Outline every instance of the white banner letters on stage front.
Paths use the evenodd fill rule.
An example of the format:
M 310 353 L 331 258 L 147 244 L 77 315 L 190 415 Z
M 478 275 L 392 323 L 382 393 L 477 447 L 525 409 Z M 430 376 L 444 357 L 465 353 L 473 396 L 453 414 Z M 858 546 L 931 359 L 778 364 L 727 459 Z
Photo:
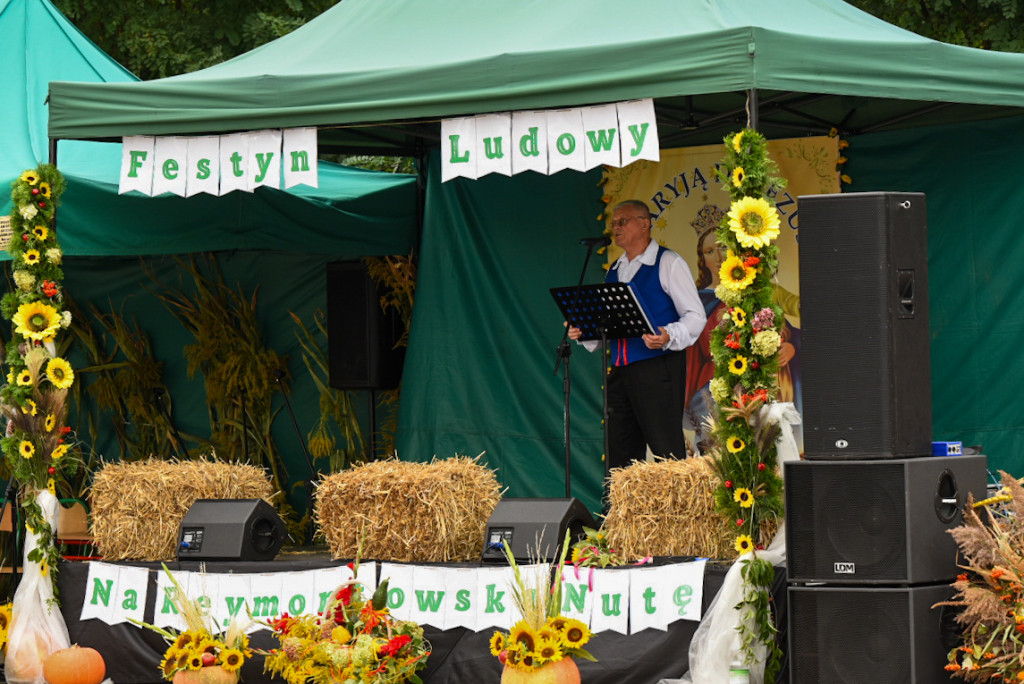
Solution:
M 137 136 L 123 138 L 119 194 L 134 191 L 151 196 L 169 193 L 187 197 L 202 193 L 221 195 L 237 190 L 251 192 L 262 186 L 277 188 L 289 188 L 299 184 L 318 187 L 317 138 L 315 127 L 285 130 L 268 130 L 227 135 L 189 138 Z
M 586 622 L 594 632 L 612 630 L 628 635 L 649 628 L 664 630 L 676 620 L 700 620 L 705 561 L 665 565 L 609 569 L 563 568 L 562 614 Z M 393 616 L 446 630 L 457 627 L 478 631 L 509 628 L 521 618 L 512 599 L 513 570 L 506 566 L 459 568 L 384 563 L 379 566 L 380 581 L 389 580 L 387 603 Z M 244 618 L 249 611 L 256 620 L 267 621 L 286 612 L 290 615 L 323 612 L 339 585 L 354 577 L 347 565 L 308 570 L 253 574 L 174 572 L 174 578 L 190 598 L 199 600 L 219 626 L 226 627 L 234 617 Z M 143 620 L 151 572 L 157 572 L 153 622 L 156 626 L 184 630 L 184 623 L 173 600 L 173 583 L 164 572 L 91 561 L 80 619 L 97 619 L 108 624 Z M 361 563 L 357 579 L 363 586 L 363 595 L 369 600 L 377 586 L 377 563 Z M 531 585 L 537 572 L 549 572 L 548 566 L 520 566 L 520 574 Z
M 531 170 L 549 175 L 565 169 L 584 171 L 603 165 L 620 167 L 641 159 L 659 161 L 660 149 L 653 100 L 647 99 L 589 107 L 555 110 L 510 112 L 442 120 L 441 137 L 442 182 L 458 177 L 475 179 L 493 172 L 509 175 Z

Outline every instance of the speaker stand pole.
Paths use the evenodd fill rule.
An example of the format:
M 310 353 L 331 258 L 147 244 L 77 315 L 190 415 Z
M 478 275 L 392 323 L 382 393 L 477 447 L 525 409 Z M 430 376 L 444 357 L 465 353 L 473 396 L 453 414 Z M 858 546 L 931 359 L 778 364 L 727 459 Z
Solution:
M 568 327 L 571 322 L 567 321 L 561 342 L 556 349 L 556 363 L 553 374 L 557 375 L 560 368 L 564 366 L 563 393 L 563 408 L 565 475 L 565 498 L 571 498 L 571 419 L 570 415 L 571 395 L 570 362 L 572 351 L 572 347 L 568 339 Z M 580 274 L 577 285 L 582 285 L 595 244 L 587 243 L 587 251 Z
M 310 508 L 312 508 L 314 488 L 319 476 L 312 458 L 309 453 L 304 439 L 298 424 L 289 399 L 282 382 L 285 375 L 284 371 L 280 369 L 274 369 L 273 375 L 278 385 L 280 390 L 304 455 L 310 472 L 310 478 L 307 489 L 308 501 Z

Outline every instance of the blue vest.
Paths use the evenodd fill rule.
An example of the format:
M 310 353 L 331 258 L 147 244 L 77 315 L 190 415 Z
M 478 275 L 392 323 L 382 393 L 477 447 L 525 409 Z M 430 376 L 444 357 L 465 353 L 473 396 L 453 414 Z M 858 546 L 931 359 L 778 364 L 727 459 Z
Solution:
M 636 294 L 656 332 L 660 333 L 659 327 L 679 320 L 679 315 L 671 298 L 661 287 L 660 278 L 660 262 L 667 248 L 659 246 L 655 265 L 641 265 L 629 284 Z M 641 337 L 610 339 L 612 352 L 613 366 L 619 366 L 664 355 L 672 351 L 665 349 L 651 349 L 646 346 Z M 609 270 L 605 282 L 619 282 L 617 264 Z

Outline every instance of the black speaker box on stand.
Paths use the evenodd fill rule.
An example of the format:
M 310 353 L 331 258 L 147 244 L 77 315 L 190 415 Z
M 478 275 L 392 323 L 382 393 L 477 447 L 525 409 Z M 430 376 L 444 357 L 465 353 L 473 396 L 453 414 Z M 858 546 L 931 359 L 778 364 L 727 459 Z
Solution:
M 383 311 L 380 304 L 380 294 L 364 262 L 331 262 L 327 266 L 327 315 L 330 386 L 339 389 L 392 389 L 398 386 L 401 378 L 405 348 L 394 348 L 402 333 L 402 320 L 393 308 Z
M 262 499 L 199 499 L 194 502 L 182 520 L 179 531 L 177 560 L 226 561 L 270 561 L 276 556 L 287 536 L 285 525 L 273 507 Z
M 500 500 L 487 523 L 482 560 L 486 562 L 506 562 L 502 542 L 507 542 L 514 558 L 519 562 L 548 559 L 557 559 L 561 551 L 566 531 L 570 530 L 571 544 L 584 536 L 583 527 L 597 528 L 593 516 L 577 498 L 510 498 Z
M 803 429 L 805 459 L 868 459 L 925 456 L 931 453 L 932 431 L 928 299 L 926 206 L 924 194 L 874 192 L 800 196 L 799 266 L 801 302 Z

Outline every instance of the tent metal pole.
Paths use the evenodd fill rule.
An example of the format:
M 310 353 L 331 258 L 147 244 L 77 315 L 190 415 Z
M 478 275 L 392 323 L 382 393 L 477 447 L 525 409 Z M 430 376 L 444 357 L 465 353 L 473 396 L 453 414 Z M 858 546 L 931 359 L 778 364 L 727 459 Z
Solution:
M 752 88 L 747 91 L 747 127 L 756 130 L 759 128 L 758 93 L 757 89 Z
M 57 165 L 57 147 L 58 139 L 54 138 L 50 138 L 49 141 L 48 159 L 49 163 L 55 166 Z

